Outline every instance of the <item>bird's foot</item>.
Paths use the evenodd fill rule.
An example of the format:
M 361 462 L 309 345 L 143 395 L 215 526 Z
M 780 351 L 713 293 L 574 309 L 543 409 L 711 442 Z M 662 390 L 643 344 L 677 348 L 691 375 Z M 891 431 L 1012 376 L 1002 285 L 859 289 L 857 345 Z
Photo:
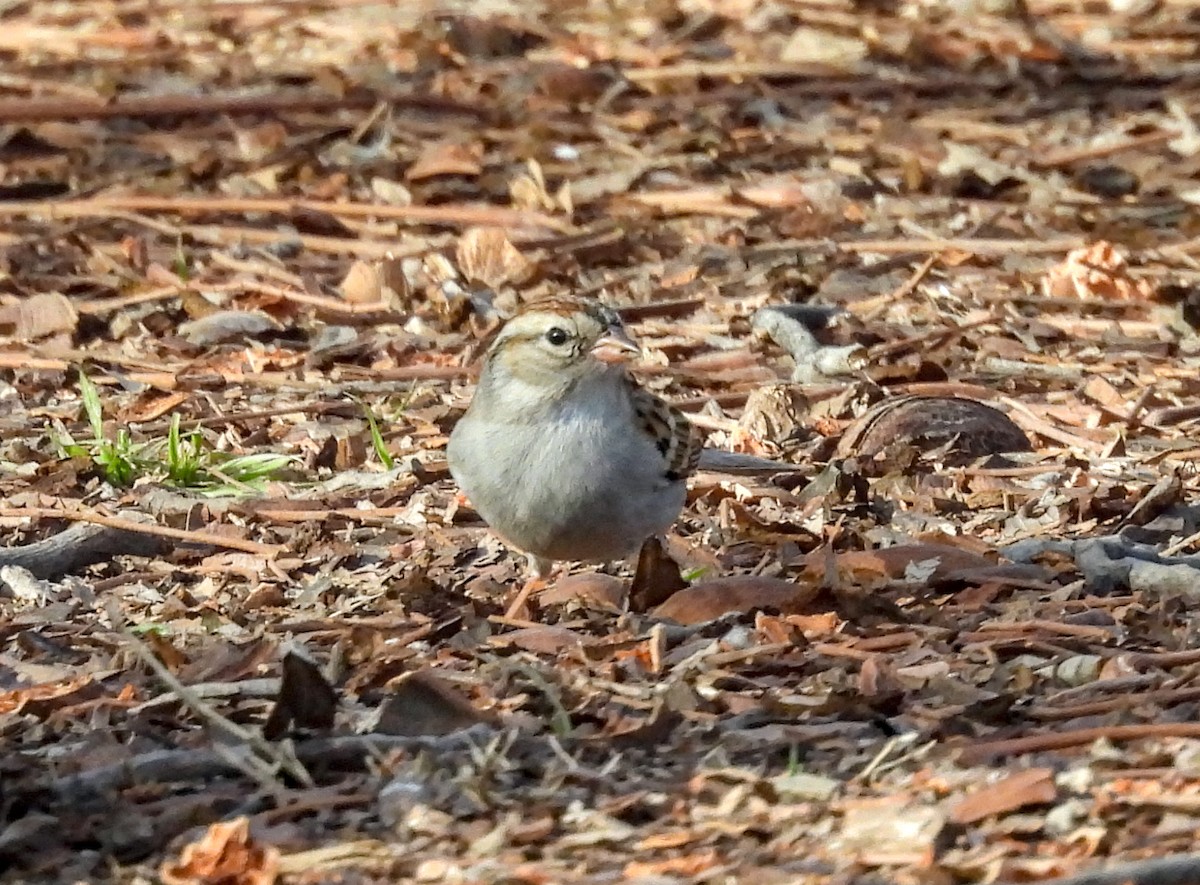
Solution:
M 529 577 L 509 602 L 505 612 L 505 619 L 530 620 L 533 614 L 530 605 L 531 598 L 544 591 L 547 587 L 547 582 L 541 577 Z

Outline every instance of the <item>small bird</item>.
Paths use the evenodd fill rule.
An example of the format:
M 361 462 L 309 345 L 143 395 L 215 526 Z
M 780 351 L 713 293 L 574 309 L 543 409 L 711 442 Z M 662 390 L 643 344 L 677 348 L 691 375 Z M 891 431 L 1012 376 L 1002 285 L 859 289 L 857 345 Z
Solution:
M 475 509 L 504 543 L 530 557 L 538 581 L 545 578 L 556 561 L 613 561 L 632 555 L 649 538 L 672 526 L 685 503 L 687 479 L 698 466 L 704 442 L 698 430 L 678 411 L 641 387 L 630 377 L 625 366 L 642 353 L 613 309 L 592 300 L 560 297 L 529 303 L 503 326 L 488 349 L 473 400 L 451 434 L 447 450 L 450 472 Z

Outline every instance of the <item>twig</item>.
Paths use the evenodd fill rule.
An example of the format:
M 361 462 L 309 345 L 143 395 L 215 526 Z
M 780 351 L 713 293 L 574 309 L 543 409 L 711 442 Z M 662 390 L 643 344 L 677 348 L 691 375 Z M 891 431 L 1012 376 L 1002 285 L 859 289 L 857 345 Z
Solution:
M 257 198 L 197 197 L 160 197 L 151 195 L 98 196 L 92 199 L 34 202 L 30 201 L 0 202 L 0 217 L 23 217 L 70 218 L 104 216 L 116 211 L 164 212 L 182 215 L 271 213 L 288 216 L 298 211 L 324 213 L 339 217 L 366 218 L 370 217 L 421 224 L 481 225 L 505 227 L 541 227 L 565 233 L 574 230 L 570 224 L 542 213 L 501 207 L 449 205 L 429 206 L 410 206 L 330 201 Z
M 1089 744 L 1100 739 L 1116 741 L 1171 737 L 1200 738 L 1200 723 L 1150 723 L 1142 725 L 1114 725 L 1048 733 L 996 741 L 975 743 L 965 746 L 960 750 L 959 759 L 964 764 L 975 764 L 994 757 L 1005 757 L 1045 751 L 1066 749 Z
M 84 510 L 22 507 L 18 508 L 0 508 L 0 518 L 33 518 L 60 519 L 76 522 L 84 522 L 124 531 L 156 536 L 206 546 L 222 547 L 273 558 L 285 548 L 278 545 L 264 544 L 245 539 L 228 537 L 205 532 L 176 529 L 155 524 L 147 524 Z
M 481 109 L 433 97 L 399 94 L 382 95 L 366 91 L 353 91 L 344 95 L 329 95 L 271 90 L 258 95 L 220 94 L 202 94 L 135 96 L 123 96 L 108 100 L 73 99 L 65 97 L 10 99 L 0 100 L 0 123 L 64 121 L 126 117 L 141 118 L 203 114 L 260 114 L 266 112 L 312 111 L 370 108 L 382 101 L 401 107 L 405 106 L 442 114 L 457 114 L 480 119 L 487 114 Z
M 1040 885 L 1196 885 L 1200 880 L 1200 855 L 1191 854 L 1155 858 L 1112 866 L 1106 869 L 1089 871 L 1080 874 L 1043 881 Z
M 215 751 L 227 762 L 242 769 L 268 788 L 278 787 L 273 774 L 279 771 L 286 772 L 306 787 L 314 787 L 315 783 L 305 767 L 283 743 L 278 744 L 267 741 L 261 734 L 241 726 L 221 714 L 170 672 L 144 642 L 123 625 L 122 631 L 127 641 L 131 643 L 141 658 L 167 687 L 191 709 L 212 727 L 228 734 L 253 752 L 250 760 L 234 756 L 228 747 L 216 746 Z M 274 768 L 270 773 L 260 766 L 267 762 Z M 119 612 L 110 612 L 118 624 L 120 616 Z
M 49 792 L 62 799 L 75 800 L 88 795 L 108 793 L 142 783 L 201 782 L 242 771 L 213 750 L 187 749 L 183 750 L 155 750 L 125 761 L 57 779 L 46 785 Z M 306 766 L 353 767 L 361 771 L 366 755 L 399 751 L 451 752 L 463 749 L 479 735 L 490 732 L 490 726 L 478 724 L 465 730 L 438 737 L 410 737 L 376 734 L 315 738 L 297 742 L 294 747 L 294 757 Z
M 79 522 L 58 533 L 40 541 L 25 545 L 0 548 L 0 566 L 15 566 L 25 569 L 35 577 L 46 580 L 55 580 L 98 562 L 110 562 L 116 555 L 160 556 L 169 548 L 165 539 L 144 534 L 123 531 L 103 526 Z

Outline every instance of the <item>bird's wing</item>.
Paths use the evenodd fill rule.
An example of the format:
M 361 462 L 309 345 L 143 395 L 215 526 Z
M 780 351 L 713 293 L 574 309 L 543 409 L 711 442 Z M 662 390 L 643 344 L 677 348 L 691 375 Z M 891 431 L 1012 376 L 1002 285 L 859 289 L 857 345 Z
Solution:
M 633 405 L 641 430 L 652 438 L 664 461 L 665 473 L 668 479 L 679 480 L 690 476 L 698 466 L 703 445 L 703 438 L 700 432 L 681 412 L 651 393 L 631 383 Z

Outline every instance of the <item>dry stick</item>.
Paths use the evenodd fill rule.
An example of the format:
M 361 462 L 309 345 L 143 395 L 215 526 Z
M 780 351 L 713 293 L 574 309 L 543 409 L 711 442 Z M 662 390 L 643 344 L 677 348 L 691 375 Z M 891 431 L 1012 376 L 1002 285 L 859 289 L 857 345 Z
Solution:
M 878 317 L 878 312 L 892 304 L 903 299 L 913 292 L 941 257 L 940 253 L 934 252 L 929 254 L 926 258 L 907 279 L 894 290 L 866 300 L 848 305 L 849 312 L 862 317 L 866 322 Z
M 192 781 L 202 783 L 238 770 L 232 763 L 211 750 L 190 749 L 186 750 L 154 750 L 122 762 L 63 777 L 50 782 L 47 787 L 54 795 L 67 800 L 98 793 L 110 793 L 136 784 Z M 470 747 L 478 739 L 491 732 L 490 726 L 476 725 L 467 729 L 436 737 L 407 737 L 378 734 L 355 735 L 308 739 L 295 744 L 295 756 L 304 764 L 364 768 L 363 756 L 399 750 L 409 751 L 452 752 Z
M 228 225 L 174 225 L 166 221 L 134 212 L 114 212 L 104 218 L 117 218 L 152 230 L 163 235 L 175 238 L 186 235 L 200 242 L 217 246 L 226 246 L 244 243 L 272 246 L 284 241 L 295 241 L 311 252 L 335 254 L 350 254 L 362 258 L 406 257 L 420 255 L 443 246 L 450 237 L 426 237 L 423 243 L 403 244 L 393 241 L 380 242 L 368 240 Z M 39 237 L 18 238 L 19 243 L 51 238 L 44 235 Z
M 1180 854 L 1131 862 L 1081 873 L 1076 875 L 1043 881 L 1040 885 L 1196 885 L 1200 880 L 1200 855 Z
M 272 91 L 257 95 L 213 94 L 122 97 L 106 101 L 95 101 L 62 97 L 0 100 L 0 123 L 33 122 L 130 117 L 144 118 L 204 114 L 254 114 L 270 112 L 317 111 L 370 108 L 382 101 L 398 106 L 410 107 L 437 113 L 458 114 L 481 118 L 486 115 L 483 110 L 442 99 L 402 94 L 382 95 L 366 91 L 356 91 L 342 96 Z
M 920 347 L 924 351 L 932 350 L 936 346 L 941 345 L 939 339 L 952 339 L 975 329 L 992 324 L 996 324 L 1000 319 L 995 316 L 989 316 L 971 323 L 945 328 L 937 328 L 921 334 L 875 346 L 869 349 L 868 358 L 875 363 L 882 357 Z
M 570 224 L 542 213 L 489 206 L 406 206 L 297 199 L 202 197 L 162 197 L 150 195 L 126 195 L 76 200 L 0 202 L 0 217 L 39 216 L 53 218 L 67 218 L 105 216 L 113 212 L 168 212 L 182 215 L 201 214 L 241 214 L 252 213 L 289 215 L 300 210 L 354 218 L 372 217 L 421 224 L 444 224 L 513 227 L 543 227 L 565 233 L 575 230 Z
M 1156 723 L 1155 724 L 1102 726 L 1071 731 L 1063 731 L 995 741 L 975 743 L 961 748 L 958 759 L 964 764 L 977 764 L 993 757 L 1005 757 L 1052 750 L 1066 749 L 1089 744 L 1100 739 L 1115 741 L 1173 737 L 1200 738 L 1200 723 Z
M 0 518 L 35 518 L 62 519 L 75 522 L 86 522 L 114 529 L 157 536 L 204 546 L 221 547 L 269 557 L 273 557 L 286 548 L 281 546 L 264 544 L 244 539 L 225 537 L 204 532 L 183 530 L 151 524 L 145 524 L 84 510 L 28 507 L 0 507 Z
M 307 251 L 332 254 L 349 254 L 361 258 L 374 259 L 416 256 L 441 248 L 449 238 L 430 238 L 419 244 L 404 244 L 394 241 L 381 242 L 330 236 L 273 231 L 256 228 L 208 225 L 181 225 L 180 232 L 209 245 L 225 246 L 240 243 L 272 245 L 284 240 L 294 240 L 302 245 Z
M 300 403 L 267 409 L 226 413 L 202 419 L 183 420 L 179 423 L 182 432 L 204 427 L 217 427 L 249 421 L 262 420 L 292 414 L 333 414 L 342 417 L 358 416 L 362 414 L 361 407 L 351 402 L 339 401 L 319 401 L 307 403 Z M 174 419 L 142 424 L 136 421 L 130 421 L 130 425 L 136 425 L 144 433 L 151 436 L 168 431 Z
M 91 315 L 100 315 L 142 304 L 166 300 L 180 296 L 188 287 L 186 283 L 181 283 L 159 287 L 128 295 L 106 298 L 91 299 L 76 305 L 77 313 Z
M 306 787 L 314 787 L 315 783 L 303 764 L 299 762 L 289 744 L 274 744 L 255 731 L 243 727 L 219 713 L 195 692 L 176 678 L 159 660 L 145 643 L 126 627 L 122 626 L 121 631 L 143 660 L 178 698 L 214 728 L 224 731 L 256 754 L 256 761 L 270 763 L 274 768 L 274 772 L 285 771 Z M 277 786 L 273 776 L 264 781 L 261 776 L 264 772 L 253 764 L 243 765 L 248 761 L 230 753 L 222 755 L 232 764 L 237 765 L 269 789 Z M 120 614 L 116 611 L 110 611 L 115 623 L 120 623 Z M 220 754 L 222 748 L 218 745 L 215 750 Z
M 24 371 L 67 372 L 78 364 L 66 360 L 35 357 L 20 353 L 8 353 L 0 352 L 0 368 Z M 169 392 L 179 386 L 180 377 L 172 372 L 148 372 L 130 371 L 124 372 L 121 380 L 108 376 L 93 379 L 99 384 L 119 384 L 123 379 Z M 110 363 L 121 366 L 126 364 L 127 360 L 100 358 L 102 362 Z
M 1041 157 L 1035 155 L 1031 159 L 1034 166 L 1038 168 L 1047 168 L 1069 166 L 1082 161 L 1100 159 L 1130 150 L 1143 150 L 1169 141 L 1180 136 L 1179 131 L 1160 131 L 1109 143 L 1079 148 L 1072 148 L 1053 151 Z
M 1025 715 L 1043 721 L 1067 720 L 1124 710 L 1136 705 L 1152 702 L 1162 707 L 1200 699 L 1200 687 L 1154 690 L 1117 697 L 1065 705 L 1039 705 L 1030 707 L 1025 711 Z
M 818 238 L 778 242 L 745 250 L 745 257 L 759 257 L 791 254 L 795 252 L 834 249 L 856 253 L 871 252 L 882 254 L 895 254 L 912 253 L 923 254 L 950 251 L 968 252 L 977 255 L 999 255 L 1018 254 L 1029 255 L 1065 253 L 1085 245 L 1086 239 L 1079 237 L 1048 239 L 985 239 L 959 238 L 945 239 L 907 238 L 864 240 L 836 240 L 828 238 Z
M 1200 531 L 1197 532 L 1178 541 L 1164 548 L 1162 552 L 1163 556 L 1173 556 L 1190 547 L 1200 543 Z
M 77 308 L 80 313 L 101 315 L 133 305 L 168 299 L 182 295 L 185 291 L 199 287 L 208 292 L 255 292 L 310 306 L 330 314 L 373 317 L 393 313 L 393 308 L 380 302 L 368 303 L 354 303 L 286 288 L 255 280 L 243 280 L 223 283 L 180 283 L 176 286 L 164 287 L 136 294 L 86 302 Z M 92 358 L 104 360 L 104 357 L 92 355 Z
M 1102 453 L 1105 444 L 1094 440 L 1072 434 L 1059 428 L 1034 414 L 1025 404 L 1007 397 L 1001 397 L 1000 401 L 1009 408 L 1016 423 L 1023 424 L 1029 429 L 1041 436 L 1067 446 L 1073 447 L 1098 455 Z
M 654 68 L 626 69 L 622 73 L 625 79 L 633 83 L 649 83 L 675 79 L 701 78 L 821 78 L 845 74 L 832 66 L 809 63 L 775 62 L 684 62 Z

